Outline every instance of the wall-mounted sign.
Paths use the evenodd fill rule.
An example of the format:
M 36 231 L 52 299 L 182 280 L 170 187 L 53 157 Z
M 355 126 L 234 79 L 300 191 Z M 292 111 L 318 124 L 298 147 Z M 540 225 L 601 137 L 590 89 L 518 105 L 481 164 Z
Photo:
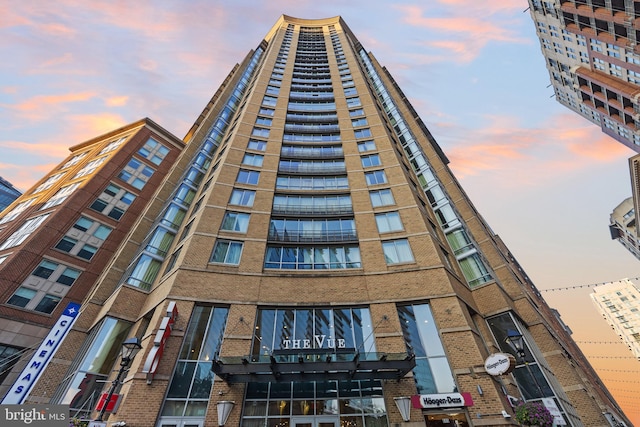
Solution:
M 542 402 L 549 411 L 554 418 L 554 426 L 563 426 L 567 424 L 563 417 L 561 412 L 553 398 L 541 398 Z
M 516 362 L 515 358 L 513 355 L 506 353 L 494 353 L 489 355 L 485 361 L 484 366 L 486 371 L 489 375 L 496 376 L 506 374 L 511 372 L 515 368 Z
M 171 333 L 173 325 L 177 319 L 178 315 L 177 307 L 175 302 L 171 301 L 168 305 L 166 315 L 163 319 L 154 339 L 154 345 L 150 351 L 144 364 L 142 372 L 147 374 L 147 384 L 151 384 L 164 350 L 165 344 Z
M 288 350 L 291 349 L 319 349 L 326 348 L 331 349 L 342 348 L 346 348 L 346 340 L 341 338 L 337 339 L 329 337 L 325 335 L 314 335 L 312 339 L 286 339 L 282 341 L 282 349 Z
M 70 302 L 67 306 L 58 320 L 35 352 L 9 391 L 0 403 L 5 404 L 21 404 L 25 399 L 48 364 L 64 339 L 70 330 L 79 313 L 80 304 Z
M 421 409 L 434 409 L 443 408 L 462 407 L 473 406 L 473 401 L 470 393 L 466 392 L 461 393 L 430 394 L 422 395 L 415 395 L 411 397 L 413 407 Z

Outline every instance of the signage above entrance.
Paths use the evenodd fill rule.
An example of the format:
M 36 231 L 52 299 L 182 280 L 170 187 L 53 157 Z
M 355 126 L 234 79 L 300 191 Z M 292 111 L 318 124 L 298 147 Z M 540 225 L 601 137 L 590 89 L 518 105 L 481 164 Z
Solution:
M 473 401 L 470 393 L 466 392 L 461 393 L 430 394 L 422 395 L 416 395 L 412 396 L 412 404 L 414 408 L 423 409 L 434 409 L 445 408 L 462 407 L 473 406 Z

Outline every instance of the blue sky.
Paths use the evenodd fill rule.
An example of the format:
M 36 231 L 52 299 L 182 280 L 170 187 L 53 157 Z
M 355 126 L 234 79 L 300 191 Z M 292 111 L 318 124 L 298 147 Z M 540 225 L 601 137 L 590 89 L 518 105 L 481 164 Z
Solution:
M 234 64 L 255 48 L 282 13 L 301 18 L 319 18 L 341 15 L 362 43 L 391 72 L 449 158 L 450 166 L 491 228 L 498 233 L 540 289 L 570 287 L 640 276 L 640 263 L 608 235 L 608 217 L 613 208 L 631 193 L 627 160 L 634 152 L 602 134 L 599 128 L 556 103 L 526 1 L 435 0 L 427 2 L 377 1 L 230 1 L 58 1 L 54 2 L 0 0 L 0 103 L 0 175 L 25 191 L 68 154 L 68 147 L 146 116 L 182 138 Z M 576 340 L 592 341 L 595 330 L 604 341 L 616 339 L 592 307 L 585 290 L 548 292 L 544 294 L 574 330 Z M 616 346 L 601 347 L 585 346 L 586 354 L 609 354 Z M 626 364 L 640 372 L 636 361 L 619 360 Z M 618 384 L 624 397 L 631 386 Z M 628 413 L 640 424 L 640 413 Z M 619 398 L 622 405 L 632 398 Z

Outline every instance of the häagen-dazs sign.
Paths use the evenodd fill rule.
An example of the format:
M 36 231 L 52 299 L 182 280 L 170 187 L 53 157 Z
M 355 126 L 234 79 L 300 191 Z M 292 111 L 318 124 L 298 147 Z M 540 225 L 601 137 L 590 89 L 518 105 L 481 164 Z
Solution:
M 506 374 L 512 371 L 515 367 L 516 362 L 515 358 L 511 354 L 505 353 L 494 353 L 489 355 L 485 361 L 484 366 L 486 371 L 489 375 L 496 376 Z
M 415 395 L 411 397 L 412 401 L 412 407 L 417 408 L 428 409 L 443 408 L 464 407 L 473 406 L 473 401 L 470 393 L 466 392 L 460 393 L 429 394 L 423 395 Z

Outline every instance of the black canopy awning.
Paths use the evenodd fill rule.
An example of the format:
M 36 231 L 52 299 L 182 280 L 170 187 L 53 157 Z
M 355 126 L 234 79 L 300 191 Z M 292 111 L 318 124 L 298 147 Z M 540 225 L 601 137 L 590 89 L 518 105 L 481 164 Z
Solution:
M 399 379 L 405 376 L 409 371 L 415 367 L 415 358 L 413 354 L 403 353 L 360 353 L 356 351 L 345 351 L 326 353 L 320 353 L 316 350 L 310 351 L 284 351 L 280 350 L 266 356 L 218 357 L 213 362 L 211 371 L 228 383 L 269 382 L 288 382 L 342 380 Z

